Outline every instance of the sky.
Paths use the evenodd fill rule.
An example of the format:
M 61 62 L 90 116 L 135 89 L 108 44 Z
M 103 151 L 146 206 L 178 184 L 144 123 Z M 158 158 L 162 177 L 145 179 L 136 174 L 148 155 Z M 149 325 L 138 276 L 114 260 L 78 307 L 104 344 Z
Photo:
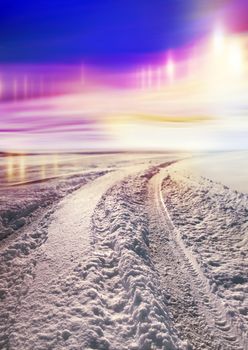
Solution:
M 248 29 L 248 0 L 134 0 L 87 0 L 0 0 L 0 63 L 49 63 L 53 62 L 66 63 L 87 62 L 99 65 L 111 65 L 120 63 L 129 64 L 140 59 L 146 54 L 156 54 L 172 48 L 178 47 L 196 40 L 210 33 L 216 21 L 220 20 L 226 22 L 231 30 L 241 32 Z
M 0 150 L 15 151 L 29 150 L 140 149 L 152 150 L 169 149 L 200 150 L 233 149 L 248 149 L 248 0 L 31 0 L 0 0 Z

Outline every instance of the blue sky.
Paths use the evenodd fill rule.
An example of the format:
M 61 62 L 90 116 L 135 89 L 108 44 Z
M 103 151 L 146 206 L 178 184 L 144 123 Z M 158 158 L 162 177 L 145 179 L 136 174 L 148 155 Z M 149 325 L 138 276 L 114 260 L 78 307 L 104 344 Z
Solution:
M 156 53 L 185 44 L 208 33 L 216 20 L 222 17 L 227 20 L 231 13 L 234 20 L 238 15 L 241 20 L 231 23 L 239 30 L 243 30 L 247 23 L 244 13 L 247 8 L 247 1 L 243 0 L 228 1 L 224 0 L 139 0 L 96 0 L 86 1 L 80 0 L 1 0 L 0 5 L 0 62 L 79 62 L 84 60 L 106 64 L 111 64 L 122 60 L 127 62 L 130 57 Z

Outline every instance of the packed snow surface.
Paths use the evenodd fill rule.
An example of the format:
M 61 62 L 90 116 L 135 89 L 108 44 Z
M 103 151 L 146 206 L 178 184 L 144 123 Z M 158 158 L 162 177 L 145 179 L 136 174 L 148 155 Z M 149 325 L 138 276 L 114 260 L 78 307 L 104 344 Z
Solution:
M 189 172 L 188 165 L 193 160 L 182 160 L 186 155 L 166 154 L 129 155 L 89 156 L 82 167 L 83 156 L 76 155 L 77 166 L 73 173 L 67 157 L 61 164 L 62 172 L 52 177 L 53 170 L 46 166 L 46 179 L 39 179 L 40 161 L 34 158 L 27 170 L 26 181 L 8 181 L 1 187 L 0 224 L 1 239 L 0 246 L 0 349 L 43 349 L 79 349 L 134 350 L 167 349 L 246 350 L 248 325 L 248 240 L 247 233 L 248 195 L 216 180 L 210 173 Z
M 240 192 L 248 193 L 248 151 L 235 151 L 230 152 L 217 152 L 207 153 L 188 158 L 181 162 L 177 164 L 178 168 L 182 172 L 194 175 L 195 176 L 202 176 L 212 180 L 220 183 Z

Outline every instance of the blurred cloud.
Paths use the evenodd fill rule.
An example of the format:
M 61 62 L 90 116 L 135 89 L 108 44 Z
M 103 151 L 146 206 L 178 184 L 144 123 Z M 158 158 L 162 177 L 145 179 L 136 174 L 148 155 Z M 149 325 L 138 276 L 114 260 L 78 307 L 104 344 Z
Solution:
M 239 149 L 248 147 L 247 131 L 248 127 L 248 34 L 232 34 L 225 23 L 220 21 L 212 29 L 212 34 L 198 40 L 166 50 L 154 55 L 140 54 L 139 60 L 131 65 L 116 69 L 84 63 L 76 64 L 1 64 L 0 69 L 0 149 L 8 151 L 26 149 L 30 150 L 57 149 L 65 150 L 94 149 Z M 194 11 L 202 10 L 202 18 L 206 19 L 205 6 L 207 14 L 216 14 L 217 8 L 226 13 L 234 6 L 231 1 L 212 3 L 202 2 L 200 6 L 195 6 Z M 171 3 L 171 10 L 176 11 L 175 6 L 185 6 L 177 0 L 176 5 Z

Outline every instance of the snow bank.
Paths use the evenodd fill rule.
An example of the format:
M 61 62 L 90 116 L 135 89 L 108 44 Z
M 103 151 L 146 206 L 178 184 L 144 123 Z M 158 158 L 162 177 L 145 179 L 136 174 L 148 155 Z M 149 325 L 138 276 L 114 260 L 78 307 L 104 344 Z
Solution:
M 92 218 L 94 255 L 87 265 L 81 271 L 82 276 L 91 281 L 90 294 L 99 306 L 97 311 L 97 324 L 103 332 L 100 337 L 96 332 L 92 338 L 84 343 L 85 348 L 110 349 L 143 349 L 178 349 L 182 348 L 176 332 L 172 327 L 170 318 L 165 307 L 156 274 L 149 256 L 148 239 L 148 219 L 146 211 L 147 189 L 148 180 L 157 172 L 157 168 L 153 168 L 145 174 L 135 177 L 129 177 L 110 189 L 103 197 L 96 209 Z M 88 329 L 94 329 L 96 318 L 91 318 Z
M 77 259 L 71 257 L 71 261 L 57 261 L 59 274 L 53 273 L 53 268 L 47 268 L 48 264 L 57 271 L 56 263 L 44 248 L 42 255 L 40 249 L 31 255 L 32 244 L 42 244 L 46 238 L 48 227 L 50 227 L 51 213 L 47 213 L 38 226 L 30 227 L 31 235 L 22 235 L 1 252 L 1 265 L 5 270 L 0 286 L 4 303 L 8 299 L 7 307 L 0 317 L 0 328 L 4 330 L 0 345 L 4 348 L 33 349 L 90 349 L 115 350 L 186 349 L 187 347 L 182 344 L 173 326 L 165 305 L 157 274 L 149 257 L 148 220 L 147 210 L 148 180 L 159 170 L 153 166 L 149 171 L 119 180 L 119 175 L 101 198 L 92 215 L 90 235 L 91 243 L 89 250 L 83 251 Z M 39 280 L 37 269 L 40 269 L 40 276 L 45 276 Z M 71 227 L 71 234 L 75 234 L 75 227 Z M 83 215 L 77 222 L 85 220 Z M 46 273 L 53 274 L 46 279 Z M 26 247 L 28 251 L 27 259 L 25 253 Z M 80 228 L 80 224 L 76 229 L 80 232 Z
M 248 195 L 232 190 L 226 186 L 208 179 L 185 175 L 183 168 L 172 166 L 167 177 L 163 181 L 163 194 L 164 200 L 174 224 L 179 231 L 185 245 L 189 251 L 192 251 L 204 274 L 208 279 L 211 291 L 224 304 L 226 315 L 236 327 L 242 338 L 247 340 L 248 308 L 247 292 L 248 290 L 248 265 L 247 261 L 248 249 L 247 231 L 248 229 Z

